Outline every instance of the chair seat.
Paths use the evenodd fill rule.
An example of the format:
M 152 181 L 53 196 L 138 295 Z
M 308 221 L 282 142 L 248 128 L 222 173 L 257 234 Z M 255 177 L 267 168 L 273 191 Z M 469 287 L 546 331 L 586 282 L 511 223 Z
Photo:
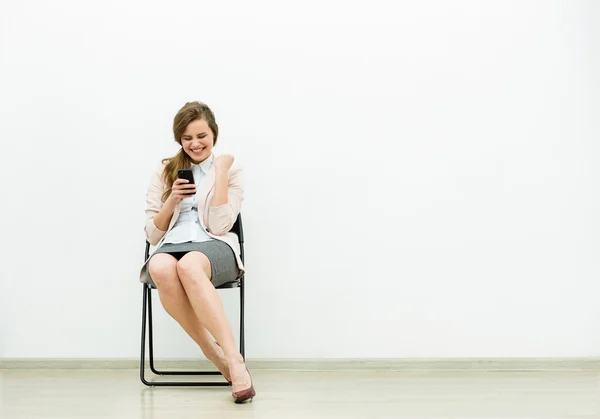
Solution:
M 237 280 L 237 281 L 225 283 L 215 288 L 218 289 L 227 289 L 238 288 L 241 286 L 240 281 L 241 280 Z M 156 287 L 152 285 L 154 284 L 147 283 L 148 287 L 152 289 L 156 289 Z
M 218 289 L 226 289 L 235 288 L 239 288 L 240 286 L 241 285 L 239 280 L 232 282 L 225 283 L 215 288 Z

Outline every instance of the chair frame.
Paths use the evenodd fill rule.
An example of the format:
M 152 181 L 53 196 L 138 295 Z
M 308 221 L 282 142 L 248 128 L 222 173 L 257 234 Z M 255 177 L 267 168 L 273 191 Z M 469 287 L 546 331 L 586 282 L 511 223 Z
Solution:
M 146 328 L 148 325 L 148 342 L 149 368 L 156 376 L 202 376 L 223 375 L 218 371 L 184 371 L 160 370 L 155 367 L 154 359 L 152 309 L 152 290 L 154 289 L 149 283 L 143 283 L 142 311 L 141 347 L 140 368 L 140 379 L 142 383 L 148 386 L 201 386 L 205 387 L 214 386 L 229 386 L 230 384 L 225 381 L 164 381 L 146 380 L 145 375 L 146 351 Z M 245 360 L 245 328 L 244 324 L 245 294 L 245 279 L 243 275 L 236 282 L 226 283 L 216 288 L 219 289 L 229 289 L 240 288 L 240 353 Z M 240 246 L 240 256 L 243 263 L 244 261 L 244 241 L 241 215 L 239 215 L 231 231 L 237 235 Z M 145 260 L 149 259 L 150 243 L 146 240 Z

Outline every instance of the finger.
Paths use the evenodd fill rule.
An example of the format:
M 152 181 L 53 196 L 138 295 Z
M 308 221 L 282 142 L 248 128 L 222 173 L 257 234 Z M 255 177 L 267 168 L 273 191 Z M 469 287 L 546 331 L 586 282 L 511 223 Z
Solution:
M 192 193 L 196 191 L 196 189 L 195 185 L 190 186 L 192 187 L 182 187 L 172 189 L 181 193 Z
M 184 190 L 197 188 L 195 184 L 182 184 L 180 185 L 174 185 L 172 189 L 175 190 Z
M 179 189 L 175 189 L 174 191 L 179 194 L 182 195 L 195 194 L 196 192 L 196 188 L 191 188 L 183 189 L 185 188 L 181 188 Z

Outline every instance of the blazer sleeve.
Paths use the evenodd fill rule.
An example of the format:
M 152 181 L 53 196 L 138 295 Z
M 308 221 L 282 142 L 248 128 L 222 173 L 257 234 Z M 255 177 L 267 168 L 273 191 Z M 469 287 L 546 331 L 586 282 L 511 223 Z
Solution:
M 151 245 L 155 246 L 167 232 L 155 227 L 154 218 L 159 212 L 163 205 L 162 199 L 162 195 L 164 191 L 164 183 L 162 179 L 162 173 L 165 166 L 161 166 L 153 173 L 146 195 L 146 222 L 145 229 L 146 239 Z
M 217 207 L 209 206 L 207 228 L 214 235 L 219 236 L 227 234 L 231 229 L 235 223 L 240 212 L 244 193 L 244 176 L 243 169 L 239 166 L 229 172 L 228 192 L 228 203 Z

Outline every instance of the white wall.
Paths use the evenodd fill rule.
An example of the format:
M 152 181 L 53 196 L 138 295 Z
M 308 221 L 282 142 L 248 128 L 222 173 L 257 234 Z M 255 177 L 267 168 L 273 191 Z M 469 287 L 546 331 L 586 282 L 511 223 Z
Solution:
M 212 106 L 222 129 L 218 152 L 232 151 L 246 168 L 247 190 L 244 212 L 247 241 L 247 349 L 250 358 L 375 357 L 541 357 L 600 356 L 600 276 L 599 70 L 599 5 L 593 1 L 407 1 L 343 2 L 303 1 L 292 7 L 286 2 L 122 1 L 6 1 L 0 4 L 0 143 L 2 191 L 0 226 L 0 358 L 137 358 L 142 290 L 136 279 L 143 252 L 144 197 L 149 175 L 160 159 L 176 152 L 170 128 L 174 114 L 187 100 L 202 100 Z M 158 306 L 158 357 L 190 358 L 200 353 Z M 236 292 L 222 293 L 230 316 L 237 317 Z

